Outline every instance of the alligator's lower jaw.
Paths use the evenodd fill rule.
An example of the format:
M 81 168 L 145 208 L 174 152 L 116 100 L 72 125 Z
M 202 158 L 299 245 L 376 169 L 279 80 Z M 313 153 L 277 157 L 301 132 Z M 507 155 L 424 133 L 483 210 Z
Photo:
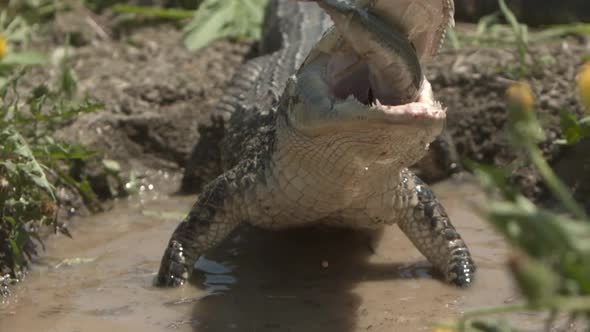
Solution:
M 357 126 L 362 126 L 362 122 L 367 122 L 372 125 L 380 124 L 386 126 L 393 126 L 398 125 L 422 127 L 431 127 L 435 130 L 443 128 L 446 118 L 446 112 L 439 103 L 433 100 L 430 83 L 425 80 L 416 101 L 410 103 L 398 105 L 389 105 L 383 104 L 377 99 L 368 104 L 362 103 L 352 96 L 350 96 L 345 99 L 336 99 L 333 107 L 337 114 L 341 114 L 334 119 L 345 122 L 350 121 L 355 121 Z

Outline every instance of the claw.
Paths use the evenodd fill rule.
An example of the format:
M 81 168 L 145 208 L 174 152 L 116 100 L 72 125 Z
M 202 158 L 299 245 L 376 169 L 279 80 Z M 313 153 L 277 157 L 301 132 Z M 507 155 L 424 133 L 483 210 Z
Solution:
M 189 272 L 183 252 L 183 246 L 178 242 L 173 240 L 169 245 L 162 260 L 156 281 L 156 285 L 160 287 L 177 287 L 182 285 L 189 279 Z
M 472 260 L 468 255 L 464 257 L 454 257 L 449 265 L 449 270 L 447 273 L 447 281 L 459 287 L 464 288 L 471 286 L 473 284 L 476 267 Z

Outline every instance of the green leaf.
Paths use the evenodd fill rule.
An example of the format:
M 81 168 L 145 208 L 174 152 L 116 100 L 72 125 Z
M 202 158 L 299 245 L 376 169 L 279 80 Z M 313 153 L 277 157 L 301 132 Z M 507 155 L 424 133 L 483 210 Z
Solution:
M 4 216 L 3 219 L 9 223 L 13 229 L 16 228 L 16 220 L 12 217 L 8 216 Z
M 18 262 L 22 262 L 22 257 L 20 253 L 21 253 L 19 247 L 14 239 L 8 239 L 8 240 L 10 244 L 14 260 Z
M 124 14 L 131 14 L 162 19 L 177 20 L 181 20 L 190 18 L 194 16 L 194 11 L 179 9 L 170 8 L 148 7 L 118 4 L 110 8 L 114 12 Z
M 212 6 L 212 7 L 197 11 L 193 20 L 187 27 L 185 30 L 185 38 L 184 42 L 186 47 L 190 50 L 197 50 L 204 47 L 214 40 L 227 36 L 223 29 L 232 17 L 233 11 L 233 5 L 229 4 L 234 0 L 229 0 L 227 5 Z M 206 2 L 201 5 L 202 7 L 207 6 Z
M 575 35 L 586 36 L 590 35 L 590 24 L 584 23 L 570 23 L 572 24 L 557 25 L 549 26 L 539 31 L 534 34 L 533 39 L 536 42 L 548 40 L 558 38 L 569 35 Z
M 32 181 L 39 187 L 43 189 L 55 200 L 54 191 L 53 187 L 48 180 L 41 166 L 34 156 L 25 139 L 17 132 L 13 132 L 9 138 L 16 146 L 15 154 L 23 158 L 23 162 L 15 165 L 21 171 Z
M 567 111 L 562 109 L 560 111 L 561 129 L 564 137 L 569 145 L 574 144 L 580 141 L 583 137 L 583 131 L 575 116 L 571 113 Z
M 216 39 L 227 37 L 238 39 L 256 39 L 260 37 L 264 10 L 267 0 L 205 0 L 196 12 L 193 20 L 189 23 L 185 29 L 185 38 L 184 42 L 187 48 L 191 50 L 197 50 L 205 46 Z
M 510 182 L 510 171 L 499 167 L 479 164 L 471 160 L 465 160 L 464 162 L 465 166 L 475 174 L 484 189 L 489 193 L 493 192 L 495 190 L 499 189 L 505 199 L 512 201 L 517 195 L 517 193 Z
M 76 93 L 77 89 L 77 76 L 75 72 L 71 68 L 64 64 L 62 70 L 59 81 L 59 85 L 60 91 L 62 91 L 68 98 L 72 98 Z
M 113 160 L 106 159 L 102 161 L 103 165 L 108 172 L 112 174 L 117 174 L 121 171 L 121 167 L 119 163 L 117 161 Z
M 18 172 L 16 165 L 11 161 L 6 161 L 4 162 L 0 162 L 0 165 L 4 166 L 7 169 L 8 173 L 12 173 L 14 174 Z
M 554 271 L 541 261 L 530 257 L 524 254 L 520 254 L 513 257 L 510 262 L 510 267 L 513 274 L 521 291 L 526 297 L 530 303 L 537 304 L 550 300 L 557 292 L 559 285 L 559 277 Z
M 43 65 L 48 63 L 49 61 L 48 57 L 44 54 L 36 52 L 22 52 L 20 53 L 9 53 L 4 57 L 0 63 L 4 65 Z

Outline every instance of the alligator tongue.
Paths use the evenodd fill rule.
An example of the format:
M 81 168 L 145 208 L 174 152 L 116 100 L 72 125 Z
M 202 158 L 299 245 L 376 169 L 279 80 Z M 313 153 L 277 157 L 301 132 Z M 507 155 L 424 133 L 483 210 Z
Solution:
M 336 28 L 348 47 L 368 68 L 368 76 L 371 95 L 368 99 L 376 99 L 386 105 L 394 105 L 403 104 L 415 101 L 419 93 L 423 79 L 420 62 L 416 50 L 400 29 L 384 22 L 374 15 L 364 9 L 359 8 L 348 2 L 340 0 L 316 0 L 321 7 L 328 13 L 334 22 Z

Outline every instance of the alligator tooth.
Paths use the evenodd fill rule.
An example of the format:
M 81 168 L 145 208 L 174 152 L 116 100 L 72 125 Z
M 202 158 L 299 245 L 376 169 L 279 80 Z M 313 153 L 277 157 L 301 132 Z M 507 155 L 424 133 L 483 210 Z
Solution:
M 383 106 L 383 104 L 376 98 L 370 103 L 370 107 L 375 108 L 379 108 Z
M 369 87 L 368 92 L 368 104 L 373 104 L 375 100 L 375 95 L 374 97 L 373 91 L 371 87 Z

